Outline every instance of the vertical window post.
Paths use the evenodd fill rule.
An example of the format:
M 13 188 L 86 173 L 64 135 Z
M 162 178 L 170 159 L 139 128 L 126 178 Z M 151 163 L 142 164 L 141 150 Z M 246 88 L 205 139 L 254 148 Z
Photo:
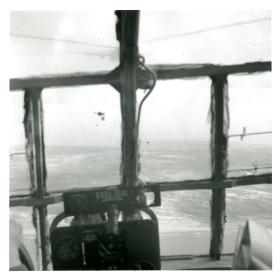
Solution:
M 139 16 L 139 11 L 118 11 L 117 13 L 119 21 L 117 25 L 117 35 L 120 42 L 120 64 L 121 86 L 121 103 L 122 125 L 122 159 L 121 166 L 122 186 L 128 189 L 134 187 L 137 181 L 138 165 L 138 141 L 137 136 L 136 113 L 136 71 L 138 51 L 138 38 Z
M 24 120 L 26 140 L 26 152 L 29 166 L 31 181 L 31 195 L 39 199 L 43 198 L 46 193 L 46 175 L 47 177 L 46 167 L 44 145 L 43 116 L 43 112 L 41 94 L 41 88 L 34 88 L 30 89 L 26 89 L 24 98 L 25 114 Z M 36 229 L 38 256 L 39 254 L 39 247 L 41 247 L 42 267 L 43 270 L 47 270 L 50 256 L 49 251 L 49 236 L 47 218 L 47 206 L 39 206 L 37 207 L 33 207 L 33 222 Z
M 227 82 L 227 76 L 224 75 L 211 76 L 212 81 L 211 104 L 211 115 L 212 119 L 211 124 L 211 156 L 212 176 L 212 180 L 215 188 L 212 190 L 211 207 L 211 233 L 210 256 L 219 261 L 223 245 L 224 226 L 226 218 L 225 211 L 225 189 L 219 189 L 219 183 L 226 177 L 228 165 L 227 152 L 229 122 Z

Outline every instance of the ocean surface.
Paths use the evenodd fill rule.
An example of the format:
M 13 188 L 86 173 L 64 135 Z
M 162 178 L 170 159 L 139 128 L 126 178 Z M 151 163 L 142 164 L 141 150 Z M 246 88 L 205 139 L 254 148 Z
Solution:
M 157 215 L 159 221 L 162 255 L 179 254 L 207 254 L 209 250 L 210 238 L 210 205 L 211 191 L 205 190 L 168 192 L 162 193 L 162 207 L 152 208 Z M 108 147 L 46 146 L 48 178 L 47 176 L 47 187 L 49 191 L 66 190 L 77 188 L 106 186 L 120 183 L 120 153 L 119 148 Z M 211 178 L 209 142 L 170 142 L 164 141 L 156 143 L 141 143 L 141 173 L 140 178 L 144 181 L 155 182 Z M 227 217 L 225 231 L 224 252 L 233 252 L 235 239 L 238 228 L 244 225 L 247 219 L 252 219 L 268 227 L 272 228 L 272 186 L 268 184 L 232 188 L 226 191 L 226 213 Z M 250 175 L 271 172 L 271 146 L 239 142 L 229 143 L 229 171 L 228 176 Z M 27 194 L 30 183 L 27 163 L 24 155 L 10 155 L 10 194 Z M 26 245 L 33 250 L 35 233 L 31 220 L 31 209 L 26 207 L 19 207 L 10 209 L 10 216 L 20 222 L 23 226 L 25 241 Z M 62 210 L 62 204 L 48 206 L 49 224 Z M 20 151 L 21 147 L 12 147 L 10 152 L 14 153 Z

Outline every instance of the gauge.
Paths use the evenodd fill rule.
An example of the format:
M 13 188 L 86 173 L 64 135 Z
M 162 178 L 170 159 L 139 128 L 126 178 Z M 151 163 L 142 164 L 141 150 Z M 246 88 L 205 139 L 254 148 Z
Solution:
M 72 236 L 66 236 L 59 240 L 57 244 L 57 257 L 61 260 L 65 262 L 70 262 L 74 260 L 80 255 L 81 249 L 80 244 L 74 241 L 71 237 Z
M 120 258 L 123 254 L 125 249 L 125 246 L 122 240 L 117 236 L 112 235 L 108 235 L 100 240 L 99 239 L 98 249 L 100 257 L 105 260 L 116 260 Z

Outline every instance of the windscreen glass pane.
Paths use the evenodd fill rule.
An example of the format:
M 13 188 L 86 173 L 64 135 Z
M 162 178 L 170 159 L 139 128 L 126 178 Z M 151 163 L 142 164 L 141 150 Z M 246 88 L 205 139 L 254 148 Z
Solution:
M 159 224 L 160 240 L 160 248 L 162 256 L 172 255 L 195 254 L 208 254 L 210 243 L 210 204 L 209 204 L 211 192 L 207 190 L 198 190 L 194 191 L 179 191 L 162 193 L 162 203 L 161 207 L 155 207 L 153 210 L 157 216 Z
M 121 122 L 120 111 L 119 94 L 111 86 L 87 86 L 85 87 L 64 88 L 56 89 L 47 89 L 43 91 L 43 105 L 44 103 L 46 157 L 48 174 L 47 185 L 49 191 L 63 190 L 77 188 L 86 188 L 119 184 L 120 180 L 119 172 L 120 164 L 120 126 Z
M 227 222 L 225 226 L 224 253 L 234 252 L 237 235 L 239 228 L 245 226 L 247 220 L 251 220 L 271 230 L 272 228 L 272 188 L 271 184 L 264 184 L 262 185 L 258 185 L 246 186 L 238 187 L 227 190 L 226 195 L 226 208 Z
M 141 12 L 140 30 L 140 52 L 145 57 L 147 62 L 151 64 L 197 63 L 237 64 L 252 61 L 271 60 L 271 48 L 270 11 L 249 11 L 243 10 L 241 11 L 145 11 Z
M 10 219 L 14 222 L 21 226 L 22 232 L 22 241 L 25 247 L 30 255 L 31 259 L 36 270 L 38 266 L 38 260 L 36 250 L 37 252 L 36 245 L 36 231 L 33 224 L 32 219 L 32 207 L 13 207 L 15 208 L 10 208 Z
M 239 76 L 229 76 L 229 93 L 230 97 L 229 101 L 230 115 L 229 148 L 229 166 L 228 177 L 233 177 L 255 175 L 272 172 L 272 105 L 271 76 L 270 72 L 262 74 Z M 225 240 L 226 248 L 225 252 L 233 252 L 236 239 L 239 228 L 245 226 L 246 220 L 250 219 L 266 227 L 271 229 L 272 225 L 272 184 L 264 184 L 262 185 L 257 185 L 237 187 L 227 190 L 226 195 L 226 208 L 227 222 L 225 228 Z
M 115 26 L 116 18 L 113 10 L 98 11 L 93 12 L 53 11 L 14 11 L 10 13 L 10 49 L 11 71 L 10 76 L 15 77 L 34 76 L 44 74 L 53 74 L 79 72 L 91 72 L 103 70 L 111 70 L 118 65 L 118 44 L 115 33 Z
M 265 73 L 263 74 L 241 76 L 229 76 L 229 104 L 230 114 L 229 147 L 229 167 L 228 176 L 232 177 L 237 176 L 255 175 L 265 173 L 272 173 L 272 102 L 271 81 L 271 73 Z
M 10 153 L 9 162 L 9 175 L 10 195 L 22 194 L 26 194 L 30 192 L 30 181 L 29 168 L 28 163 L 26 159 L 25 148 L 25 137 L 23 120 L 24 118 L 24 91 L 18 91 L 16 92 L 10 92 L 9 97 L 9 155 Z
M 141 169 L 140 178 L 145 181 L 170 181 L 193 179 L 210 178 L 210 130 L 209 115 L 210 93 L 210 80 L 205 78 L 190 81 L 184 80 L 180 80 L 158 81 L 155 88 L 151 94 L 146 100 L 142 108 L 140 124 L 140 153 Z M 143 97 L 143 93 L 138 93 L 139 101 Z

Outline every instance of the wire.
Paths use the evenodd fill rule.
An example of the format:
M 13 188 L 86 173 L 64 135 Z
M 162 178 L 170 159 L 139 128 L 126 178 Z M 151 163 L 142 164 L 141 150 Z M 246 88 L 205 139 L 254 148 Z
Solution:
M 142 42 L 142 43 L 160 41 L 178 37 L 181 37 L 188 36 L 211 31 L 229 28 L 242 25 L 255 23 L 265 21 L 271 20 L 271 18 L 261 18 L 253 20 L 238 22 L 230 24 L 222 25 L 214 27 L 192 31 L 184 33 L 176 34 L 164 37 L 161 37 L 148 40 Z
M 177 37 L 187 36 L 206 32 L 222 29 L 248 24 L 265 21 L 271 20 L 271 18 L 262 18 L 258 19 L 247 21 L 238 22 L 230 24 L 213 27 L 208 28 L 189 32 L 162 37 L 144 41 L 142 43 L 159 41 L 164 40 L 165 40 Z M 22 34 L 11 33 L 10 36 L 13 37 L 38 40 L 50 41 L 54 41 L 68 43 L 72 44 L 85 45 L 103 48 L 116 49 L 117 47 L 106 45 L 94 43 L 84 42 L 72 40 L 57 38 L 44 37 L 42 36 L 37 36 Z
M 229 173 L 231 172 L 235 172 L 250 171 L 256 171 L 266 169 L 272 169 L 272 166 L 268 166 L 258 167 L 258 166 L 254 168 L 240 169 L 235 169 L 226 171 Z
M 152 75 L 153 81 L 153 83 L 151 87 L 148 91 L 144 97 L 141 101 L 139 106 L 137 118 L 136 127 L 137 139 L 139 135 L 139 126 L 141 115 L 141 113 L 142 107 L 145 101 L 149 95 L 150 95 L 154 88 L 155 87 L 157 78 L 155 73 L 147 66 L 143 63 L 145 63 L 145 60 L 143 56 L 139 56 L 139 60 L 138 61 L 141 66 Z
M 234 134 L 226 136 L 229 138 L 232 137 L 240 137 L 244 138 L 245 136 L 258 135 L 268 134 L 272 134 L 272 131 L 265 131 L 263 132 L 258 132 L 246 133 L 246 132 L 242 134 Z
M 115 47 L 107 45 L 93 43 L 77 41 L 65 39 L 55 38 L 46 37 L 38 36 L 27 35 L 23 34 L 19 34 L 11 33 L 10 36 L 13 37 L 17 37 L 21 38 L 38 40 L 49 41 L 54 41 L 66 43 L 74 44 L 91 46 L 103 48 L 115 49 L 118 47 Z
M 70 52 L 72 53 L 81 55 L 92 56 L 105 56 L 103 57 L 108 56 L 112 53 L 108 52 L 104 53 L 92 52 L 78 52 L 74 51 L 76 52 Z

